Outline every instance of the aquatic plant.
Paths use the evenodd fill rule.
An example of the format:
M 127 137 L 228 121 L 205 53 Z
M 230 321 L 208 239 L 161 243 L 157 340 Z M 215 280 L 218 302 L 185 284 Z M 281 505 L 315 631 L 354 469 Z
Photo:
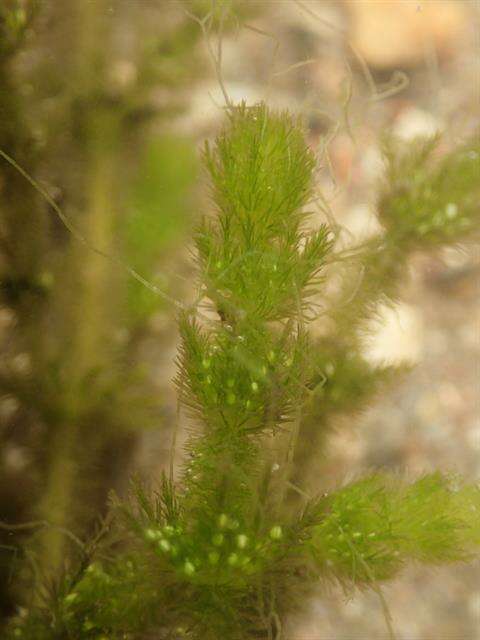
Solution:
M 189 417 L 191 431 L 185 447 L 186 460 L 176 479 L 172 469 L 149 489 L 136 480 L 129 503 L 113 498 L 111 515 L 92 542 L 84 544 L 78 563 L 70 562 L 61 578 L 38 586 L 38 602 L 12 621 L 10 636 L 27 640 L 179 638 L 212 639 L 282 638 L 284 618 L 301 607 L 306 593 L 319 582 L 332 581 L 348 590 L 373 589 L 382 599 L 381 584 L 395 577 L 408 563 L 416 561 L 429 565 L 470 560 L 478 553 L 480 541 L 480 487 L 438 470 L 412 481 L 384 469 L 346 483 L 328 494 L 321 493 L 321 479 L 310 485 L 301 483 L 305 467 L 316 464 L 335 414 L 353 415 L 381 389 L 395 382 L 400 372 L 396 368 L 375 367 L 363 359 L 360 348 L 369 322 L 383 303 L 396 300 L 411 251 L 428 250 L 472 239 L 478 233 L 479 143 L 476 137 L 447 154 L 435 157 L 436 140 L 422 140 L 406 147 L 392 140 L 385 144 L 385 172 L 378 199 L 378 213 L 384 229 L 376 236 L 347 250 L 336 247 L 334 229 L 327 223 L 315 225 L 308 207 L 314 195 L 315 156 L 306 144 L 300 122 L 286 112 L 276 112 L 263 105 L 240 105 L 227 109 L 227 124 L 212 146 L 206 143 L 202 159 L 210 177 L 213 211 L 202 218 L 194 238 L 199 292 L 198 304 L 183 309 L 178 320 L 181 341 L 176 382 L 179 404 Z M 322 338 L 313 337 L 310 328 L 317 321 L 323 326 Z M 335 288 L 328 286 L 331 277 L 342 283 Z

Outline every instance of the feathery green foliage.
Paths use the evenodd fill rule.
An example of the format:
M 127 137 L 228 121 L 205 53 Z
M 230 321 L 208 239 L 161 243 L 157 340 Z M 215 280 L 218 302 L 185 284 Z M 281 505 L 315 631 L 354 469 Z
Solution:
M 249 108 L 242 104 L 231 117 L 231 129 L 218 138 L 215 149 L 205 146 L 205 162 L 212 178 L 212 196 L 218 211 L 214 220 L 205 220 L 197 238 L 197 248 L 208 294 L 218 311 L 230 323 L 248 318 L 250 326 L 254 320 L 279 320 L 298 313 L 314 290 L 320 270 L 330 247 L 327 230 L 324 225 L 315 232 L 308 232 L 304 225 L 307 215 L 302 208 L 312 196 L 312 174 L 315 163 L 313 154 L 305 145 L 301 132 L 284 114 L 269 115 L 264 106 Z
M 213 146 L 205 146 L 204 160 L 211 177 L 214 214 L 203 219 L 195 237 L 198 256 L 198 277 L 205 313 L 192 309 L 179 317 L 181 340 L 176 381 L 181 405 L 188 411 L 192 429 L 185 447 L 188 458 L 177 481 L 164 477 L 157 493 L 152 495 L 138 484 L 129 505 L 117 504 L 118 523 L 108 553 L 86 554 L 77 572 L 68 571 L 46 603 L 12 624 L 12 636 L 32 640 L 144 638 L 150 631 L 160 638 L 237 639 L 282 637 L 282 619 L 301 604 L 297 595 L 320 580 L 334 580 L 348 588 L 377 588 L 381 581 L 393 578 L 408 561 L 419 561 L 428 565 L 472 559 L 480 545 L 480 490 L 477 486 L 437 472 L 411 482 L 380 471 L 320 497 L 293 502 L 296 452 L 305 448 L 310 430 L 324 431 L 337 413 L 354 414 L 383 384 L 393 382 L 399 370 L 369 366 L 358 352 L 365 323 L 382 301 L 395 295 L 409 251 L 462 240 L 478 214 L 477 151 L 456 150 L 433 167 L 426 163 L 431 145 L 420 144 L 405 154 L 391 146 L 380 210 L 386 229 L 383 235 L 345 254 L 334 252 L 333 235 L 325 224 L 312 230 L 307 207 L 312 195 L 315 160 L 304 140 L 300 124 L 287 113 L 272 112 L 263 104 L 251 107 L 242 104 L 228 111 L 228 124 Z M 346 280 L 358 268 L 364 272 L 355 296 L 340 308 L 325 295 L 324 277 L 347 260 Z M 313 341 L 307 324 L 315 315 L 318 299 L 326 306 L 330 332 Z M 448 205 L 454 202 L 458 209 L 454 217 Z M 309 458 L 315 460 L 320 451 L 314 449 Z M 436 231 L 422 232 L 424 223 Z M 438 211 L 447 212 L 437 224 Z
M 313 527 L 310 542 L 315 560 L 321 568 L 340 580 L 347 580 L 354 584 L 369 584 L 390 578 L 396 574 L 407 561 L 417 560 L 427 564 L 437 564 L 468 559 L 478 545 L 480 530 L 480 488 L 472 486 L 459 484 L 459 480 L 436 473 L 424 477 L 411 484 L 407 484 L 398 477 L 376 474 L 344 487 L 325 499 L 326 516 L 321 524 Z

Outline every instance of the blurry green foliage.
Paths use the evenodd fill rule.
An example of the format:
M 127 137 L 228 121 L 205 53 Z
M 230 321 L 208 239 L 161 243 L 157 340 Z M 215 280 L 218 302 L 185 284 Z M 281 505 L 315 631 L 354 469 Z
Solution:
M 380 219 L 385 225 L 390 240 L 420 247 L 436 246 L 462 240 L 472 241 L 478 237 L 479 223 L 478 199 L 480 191 L 478 166 L 480 155 L 480 135 L 475 135 L 460 147 L 435 161 L 435 152 L 439 144 L 439 139 L 433 138 L 402 145 L 387 142 L 384 147 L 387 166 L 384 185 L 378 204 Z
M 390 578 L 396 574 L 406 562 L 414 560 L 429 564 L 438 564 L 470 559 L 477 553 L 480 533 L 480 488 L 473 485 L 464 485 L 460 480 L 435 473 L 424 477 L 411 484 L 407 484 L 399 477 L 377 474 L 343 487 L 324 500 L 325 517 L 322 523 L 312 529 L 310 543 L 315 560 L 323 571 L 342 581 L 346 580 L 354 584 L 369 583 Z
M 16 49 L 23 37 L 31 19 L 35 8 L 36 0 L 4 0 L 0 8 L 0 58 L 12 54 Z

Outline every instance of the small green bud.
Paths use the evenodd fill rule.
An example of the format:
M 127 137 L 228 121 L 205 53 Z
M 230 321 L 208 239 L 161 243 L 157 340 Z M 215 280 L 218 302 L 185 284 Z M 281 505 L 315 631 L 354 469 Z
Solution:
M 14 16 L 17 23 L 17 27 L 20 28 L 24 25 L 27 19 L 27 15 L 25 10 L 23 8 L 19 8 L 15 11 Z
M 208 554 L 208 559 L 210 564 L 213 565 L 217 565 L 220 557 L 219 553 L 215 551 L 213 551 Z
M 236 538 L 237 546 L 241 549 L 245 549 L 248 544 L 248 537 L 244 534 L 239 534 Z
M 362 537 L 362 533 L 360 532 L 354 532 L 353 534 L 353 538 L 358 539 Z
M 225 514 L 221 514 L 218 518 L 218 526 L 223 529 L 224 528 L 225 528 L 228 526 L 229 520 L 228 516 Z
M 239 561 L 239 557 L 238 554 L 234 553 L 231 553 L 228 558 L 227 561 L 230 566 L 235 566 L 237 565 Z
M 93 574 L 98 573 L 99 569 L 97 563 L 93 563 L 89 565 L 86 570 L 86 573 L 91 574 Z
M 158 536 L 158 532 L 156 530 L 152 529 L 146 529 L 144 532 L 145 538 L 150 541 L 154 541 L 156 540 Z
M 46 288 L 51 288 L 54 283 L 54 277 L 52 273 L 48 271 L 44 271 L 46 272 L 41 273 L 39 277 L 39 281 L 42 286 Z
M 259 389 L 259 386 L 257 382 L 255 381 L 254 380 L 251 384 L 251 388 L 254 393 L 257 393 Z
M 165 539 L 161 539 L 158 544 L 159 548 L 164 552 L 169 552 L 171 549 L 171 545 L 169 541 Z
M 191 576 L 195 573 L 196 570 L 194 565 L 191 561 L 187 560 L 186 560 L 184 564 L 184 571 L 186 575 Z
M 335 366 L 333 362 L 330 361 L 326 363 L 325 368 L 325 373 L 328 375 L 326 376 L 331 376 L 334 374 L 335 370 Z
M 202 361 L 202 365 L 204 369 L 209 369 L 211 365 L 211 360 L 208 358 L 204 358 Z
M 212 544 L 215 546 L 220 546 L 223 544 L 224 540 L 224 536 L 222 533 L 218 533 L 214 535 L 212 539 Z
M 230 405 L 234 405 L 236 401 L 236 395 L 233 393 L 231 392 L 227 394 L 227 404 Z
M 458 206 L 454 203 L 448 203 L 445 210 L 446 216 L 448 219 L 452 219 L 456 217 L 458 213 Z
M 64 599 L 64 602 L 68 605 L 72 604 L 78 597 L 78 593 L 74 592 L 70 592 Z
M 270 538 L 273 540 L 279 540 L 283 537 L 283 532 L 281 526 L 277 525 L 275 525 L 270 531 Z

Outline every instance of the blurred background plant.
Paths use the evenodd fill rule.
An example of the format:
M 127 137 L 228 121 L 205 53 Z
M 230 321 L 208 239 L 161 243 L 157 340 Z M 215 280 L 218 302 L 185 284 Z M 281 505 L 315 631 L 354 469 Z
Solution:
M 197 173 L 196 143 L 190 134 L 172 130 L 171 119 L 183 111 L 190 91 L 205 70 L 204 60 L 193 53 L 201 31 L 183 9 L 202 14 L 209 8 L 205 2 L 145 4 L 140 12 L 137 3 L 75 0 L 69 2 L 8 0 L 0 7 L 0 147 L 14 157 L 54 198 L 89 245 L 79 243 L 62 224 L 46 201 L 5 161 L 0 167 L 1 315 L 2 348 L 0 377 L 1 419 L 0 513 L 2 521 L 40 521 L 40 526 L 2 533 L 0 601 L 3 615 L 11 613 L 15 599 L 30 587 L 32 571 L 47 576 L 62 566 L 73 536 L 84 536 L 104 510 L 107 492 L 113 488 L 121 493 L 129 477 L 140 430 L 165 428 L 158 448 L 167 449 L 169 405 L 152 373 L 152 360 L 145 356 L 154 340 L 156 353 L 161 353 L 172 339 L 171 310 L 161 298 L 126 276 L 118 265 L 91 250 L 92 246 L 117 257 L 167 292 L 182 290 L 181 265 L 177 266 L 191 218 Z M 28 551 L 18 555 L 20 541 Z M 168 259 L 169 275 L 163 272 Z
M 447 130 L 439 150 L 443 154 L 457 141 L 449 132 L 471 133 L 478 90 L 478 69 L 472 61 L 477 14 L 470 2 L 244 2 L 235 19 L 226 18 L 229 3 L 191 2 L 138 3 L 71 0 L 66 3 L 6 1 L 0 10 L 0 147 L 17 159 L 57 201 L 91 245 L 118 256 L 175 298 L 191 295 L 185 247 L 198 190 L 196 141 L 213 130 L 221 114 L 208 95 L 222 103 L 218 80 L 208 69 L 202 28 L 183 9 L 203 19 L 216 9 L 204 26 L 222 29 L 224 79 L 231 97 L 253 102 L 267 94 L 273 103 L 304 113 L 309 124 L 309 142 L 328 150 L 318 180 L 324 199 L 319 215 L 325 218 L 333 208 L 340 240 L 351 246 L 351 235 L 364 237 L 376 229 L 369 190 L 379 177 L 379 134 L 387 127 L 408 141 L 416 135 Z M 8 616 L 28 595 L 33 570 L 40 576 L 60 566 L 74 543 L 65 530 L 83 538 L 103 511 L 109 488 L 122 494 L 132 469 L 157 470 L 165 465 L 176 405 L 170 387 L 175 337 L 172 307 L 70 236 L 38 195 L 7 163 L 0 166 L 1 260 L 1 403 L 0 521 L 41 523 L 38 527 L 2 530 L 2 611 Z M 402 254 L 403 267 L 414 263 L 419 274 L 396 313 L 382 312 L 386 322 L 370 364 L 361 356 L 342 371 L 349 340 L 322 347 L 318 369 L 331 371 L 327 386 L 318 385 L 329 410 L 310 414 L 302 427 L 306 441 L 324 436 L 318 420 L 334 434 L 327 453 L 319 461 L 300 448 L 295 483 L 315 488 L 321 475 L 333 486 L 352 468 L 402 464 L 421 472 L 438 462 L 448 468 L 454 451 L 459 469 L 478 477 L 472 389 L 472 359 L 479 345 L 470 321 L 476 307 L 472 295 L 477 267 L 471 253 L 446 252 L 429 259 L 419 257 L 413 241 Z M 476 613 L 475 569 L 443 577 L 444 592 L 414 573 L 391 598 L 407 612 L 400 621 L 406 634 L 431 637 L 440 626 L 473 638 Z M 382 632 L 367 612 L 378 606 L 366 597 L 345 610 L 333 600 L 314 605 L 315 618 L 322 618 L 322 633 L 349 639 L 362 620 L 365 635 Z M 390 378 L 397 382 L 407 359 L 421 359 L 419 374 L 362 418 L 357 414 Z M 407 602 L 413 586 L 421 586 L 434 614 L 422 613 L 414 627 Z M 306 618 L 292 621 L 292 638 L 318 634 L 318 628 Z M 357 279 L 344 294 L 346 302 L 363 300 Z M 367 262 L 360 269 L 399 269 L 401 265 Z M 456 593 L 456 608 L 442 606 L 449 591 Z M 359 424 L 357 430 L 336 428 L 352 422 L 352 408 Z M 417 330 L 425 321 L 437 328 L 422 335 Z M 400 336 L 409 345 L 392 354 Z M 425 239 L 437 240 L 433 227 Z M 453 351 L 465 355 L 463 367 Z M 453 371 L 459 383 L 448 382 Z

